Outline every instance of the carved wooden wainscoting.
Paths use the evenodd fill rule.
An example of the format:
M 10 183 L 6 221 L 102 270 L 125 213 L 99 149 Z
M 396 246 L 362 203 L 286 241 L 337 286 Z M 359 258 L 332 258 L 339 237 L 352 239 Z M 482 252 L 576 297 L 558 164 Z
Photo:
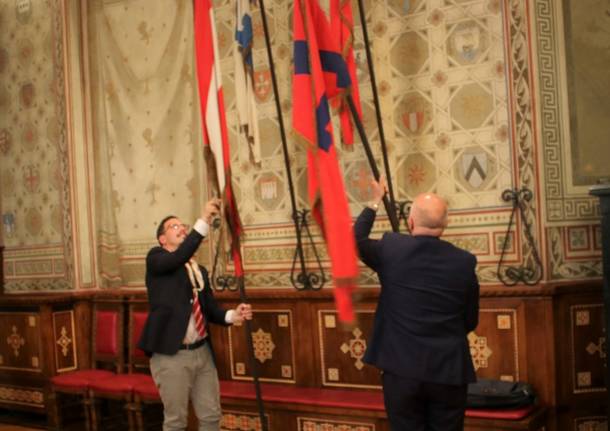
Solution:
M 603 368 L 605 363 L 605 337 L 601 312 L 601 284 L 597 282 L 565 285 L 510 289 L 484 288 L 481 297 L 480 322 L 478 328 L 468 336 L 478 376 L 511 381 L 526 381 L 532 383 L 538 391 L 542 405 L 549 407 L 547 412 L 528 424 L 507 423 L 506 427 L 472 418 L 467 419 L 466 429 L 534 429 L 583 431 L 588 425 L 606 422 L 601 416 L 604 406 Z M 256 360 L 260 370 L 262 382 L 289 386 L 355 391 L 380 391 L 379 372 L 361 361 L 371 331 L 377 291 L 360 291 L 361 299 L 357 306 L 357 324 L 349 329 L 339 325 L 330 292 L 301 293 L 274 290 L 248 292 L 256 314 L 252 324 Z M 252 372 L 248 361 L 243 327 L 233 327 L 212 332 L 221 380 L 251 381 Z M 330 429 L 348 429 L 339 426 L 379 430 L 388 425 L 371 410 L 372 417 L 363 420 L 364 411 L 327 410 L 327 415 L 320 415 L 318 419 L 334 424 Z M 285 430 L 315 429 L 298 409 L 292 412 L 276 403 L 268 403 L 267 411 L 272 429 Z M 226 429 L 251 429 L 237 427 L 236 423 L 255 423 L 248 418 L 256 416 L 253 402 L 224 397 Z M 216 296 L 224 306 L 234 306 L 237 302 L 231 294 L 221 293 Z
M 512 430 L 583 431 L 608 426 L 604 412 L 606 391 L 603 378 L 606 356 L 602 311 L 601 282 L 527 288 L 484 288 L 481 295 L 480 325 L 468 337 L 479 377 L 531 382 L 537 390 L 543 407 L 524 421 L 514 422 L 467 418 L 466 430 Z M 361 362 L 371 329 L 378 291 L 361 289 L 356 309 L 358 320 L 352 327 L 345 328 L 338 322 L 331 291 L 301 293 L 290 290 L 260 290 L 248 291 L 255 313 L 252 325 L 256 365 L 260 370 L 270 431 L 343 430 L 387 431 L 378 371 Z M 92 301 L 122 301 L 126 315 L 147 310 L 146 293 L 142 290 L 114 290 L 92 294 L 54 294 L 4 295 L 0 297 L 0 405 L 39 411 L 45 410 L 48 379 L 55 374 L 91 364 L 90 328 Z M 242 431 L 258 429 L 251 382 L 252 371 L 246 348 L 244 325 L 227 328 L 215 327 L 212 333 L 221 385 L 223 406 L 223 430 Z M 219 303 L 228 308 L 238 304 L 237 293 L 216 293 Z M 124 339 L 126 353 L 131 332 L 126 325 Z
M 28 294 L 0 295 L 0 406 L 13 409 L 21 409 L 45 412 L 47 401 L 49 379 L 57 373 L 77 369 L 88 362 L 88 335 L 90 312 L 90 294 L 55 294 L 34 293 Z
M 608 398 L 605 380 L 607 361 L 607 350 L 603 303 L 601 291 L 585 292 L 576 296 L 568 292 L 558 294 L 555 312 L 557 375 L 557 387 L 558 423 L 569 424 L 571 430 L 579 431 L 608 429 L 607 407 L 605 402 Z

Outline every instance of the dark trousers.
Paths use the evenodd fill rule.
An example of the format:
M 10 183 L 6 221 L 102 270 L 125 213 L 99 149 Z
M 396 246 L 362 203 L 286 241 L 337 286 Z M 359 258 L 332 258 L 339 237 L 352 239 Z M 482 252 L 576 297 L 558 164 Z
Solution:
M 382 377 L 385 407 L 392 431 L 462 431 L 466 401 L 467 385 L 449 385 L 433 383 L 429 383 L 384 372 Z

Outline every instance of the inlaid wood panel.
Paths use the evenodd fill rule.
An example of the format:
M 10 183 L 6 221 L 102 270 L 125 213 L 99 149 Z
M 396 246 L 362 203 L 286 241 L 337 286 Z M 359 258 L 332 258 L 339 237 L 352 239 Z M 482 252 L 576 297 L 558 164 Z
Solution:
M 260 371 L 261 381 L 295 383 L 295 360 L 293 311 L 289 309 L 255 309 L 255 316 L 251 323 L 252 329 L 252 336 L 256 365 Z M 246 339 L 245 324 L 241 324 L 228 327 L 230 361 L 231 367 L 231 378 L 238 380 L 252 379 L 252 373 Z
M 574 394 L 579 394 L 591 392 L 606 392 L 605 384 L 606 362 L 606 337 L 604 329 L 604 313 L 603 304 L 599 303 L 592 304 L 585 304 L 571 305 L 570 310 L 571 361 L 572 377 L 572 389 Z
M 39 321 L 39 316 L 37 313 L 23 312 L 2 312 L 0 315 L 0 369 L 13 370 L 19 370 L 37 372 L 41 372 L 41 347 Z
M 379 373 L 377 369 L 362 362 L 367 347 L 367 343 L 373 328 L 374 310 L 356 310 L 356 323 L 353 328 L 345 328 L 339 323 L 336 311 L 329 309 L 322 309 L 317 311 L 317 317 L 319 337 L 321 362 L 320 366 L 323 386 L 338 387 L 381 388 Z
M 21 406 L 33 407 L 39 409 L 44 407 L 44 399 L 45 399 L 43 390 L 39 388 L 35 388 L 0 384 L 0 403 Z
M 257 413 L 254 412 L 234 411 L 223 408 L 220 426 L 221 431 L 258 431 L 262 430 L 260 418 Z M 270 424 L 269 420 L 269 415 L 266 415 L 268 427 Z
M 55 367 L 58 372 L 64 372 L 77 369 L 78 365 L 75 346 L 77 342 L 75 331 L 74 318 L 74 310 L 68 310 L 66 311 L 60 311 L 52 313 L 53 323 Z
M 360 422 L 345 420 L 339 420 L 335 418 L 327 418 L 299 417 L 297 419 L 297 427 L 298 431 L 376 431 L 376 427 L 374 423 Z
M 603 431 L 608 429 L 608 420 L 606 416 L 584 416 L 582 417 L 578 417 L 574 419 L 573 424 L 574 428 L 572 429 L 575 431 Z
M 468 334 L 468 340 L 475 370 L 478 377 L 498 379 L 509 381 L 516 381 L 520 380 L 519 359 L 519 347 L 517 315 L 516 309 L 510 308 L 480 308 L 479 323 L 476 329 Z

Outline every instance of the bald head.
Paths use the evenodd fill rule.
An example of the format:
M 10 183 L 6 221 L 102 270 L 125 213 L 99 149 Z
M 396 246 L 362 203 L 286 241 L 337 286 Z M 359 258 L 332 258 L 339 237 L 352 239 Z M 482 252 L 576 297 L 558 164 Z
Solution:
M 447 224 L 447 204 L 444 199 L 433 193 L 424 193 L 417 196 L 412 204 L 408 222 L 412 235 L 418 235 L 441 236 Z

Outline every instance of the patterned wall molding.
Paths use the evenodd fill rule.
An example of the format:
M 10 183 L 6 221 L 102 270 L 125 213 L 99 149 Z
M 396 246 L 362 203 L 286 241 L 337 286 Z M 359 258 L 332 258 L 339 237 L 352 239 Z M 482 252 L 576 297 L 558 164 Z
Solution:
M 334 419 L 329 419 L 305 417 L 298 416 L 297 419 L 297 430 L 300 431 L 375 431 L 376 429 L 375 424 L 371 423 L 347 421 Z
M 527 222 L 531 227 L 534 240 L 539 248 L 541 256 L 545 255 L 540 209 L 541 200 L 537 169 L 538 159 L 536 147 L 536 142 L 534 94 L 535 89 L 532 75 L 531 52 L 532 36 L 529 26 L 529 7 L 528 2 L 521 0 L 510 0 L 504 2 L 508 33 L 506 42 L 510 58 L 509 71 L 510 101 L 512 114 L 512 139 L 514 146 L 515 169 L 513 173 L 517 187 L 526 187 L 533 192 L 534 198 L 528 203 L 529 211 L 526 212 Z M 521 227 L 520 232 L 523 257 L 522 264 L 528 267 L 535 268 L 535 261 L 533 251 L 525 235 L 525 229 Z
M 574 258 L 574 254 L 571 249 L 578 243 L 573 235 L 576 230 L 572 229 L 572 238 L 570 235 L 570 227 L 547 227 L 547 238 L 549 253 L 549 275 L 552 280 L 570 279 L 599 278 L 603 273 L 601 258 L 601 241 L 599 238 L 599 226 L 587 226 L 586 228 L 594 233 L 587 248 L 584 258 Z
M 564 107 L 568 106 L 567 88 L 564 64 L 557 63 L 565 58 L 564 35 L 561 3 L 553 0 L 535 0 L 533 4 L 535 9 L 536 46 L 540 101 L 540 129 L 543 158 L 543 168 L 546 205 L 546 219 L 548 223 L 591 220 L 596 222 L 600 216 L 597 199 L 588 195 L 586 187 L 572 187 L 567 148 L 570 144 L 568 111 Z
M 4 385 L 0 385 L 0 401 L 4 404 L 10 404 L 40 408 L 44 408 L 44 395 L 43 391 L 39 389 Z
M 567 92 L 567 81 L 565 61 L 565 54 L 562 4 L 551 0 L 535 0 L 533 4 L 537 62 L 538 91 L 539 95 L 540 144 L 542 156 L 542 184 L 544 191 L 548 278 L 552 280 L 593 278 L 602 276 L 600 255 L 593 251 L 588 258 L 574 259 L 569 240 L 564 242 L 567 226 L 588 224 L 588 229 L 598 229 L 600 215 L 597 199 L 589 196 L 586 187 L 575 187 L 571 185 L 572 180 L 570 152 L 569 102 Z
M 54 56 L 54 73 L 56 77 L 56 108 L 59 133 L 59 163 L 61 183 L 62 233 L 66 272 L 66 282 L 72 284 L 74 275 L 73 236 L 73 225 L 71 206 L 72 184 L 70 173 L 72 169 L 70 152 L 67 135 L 68 131 L 66 102 L 67 92 L 65 85 L 65 68 L 67 64 L 65 42 L 68 37 L 64 34 L 67 30 L 65 26 L 65 0 L 56 0 L 52 2 L 53 8 L 53 23 L 55 31 Z
M 257 413 L 250 413 L 242 411 L 232 411 L 223 409 L 220 425 L 220 431 L 260 431 L 262 428 L 260 418 Z M 269 415 L 266 414 L 268 428 L 271 429 L 271 425 Z

